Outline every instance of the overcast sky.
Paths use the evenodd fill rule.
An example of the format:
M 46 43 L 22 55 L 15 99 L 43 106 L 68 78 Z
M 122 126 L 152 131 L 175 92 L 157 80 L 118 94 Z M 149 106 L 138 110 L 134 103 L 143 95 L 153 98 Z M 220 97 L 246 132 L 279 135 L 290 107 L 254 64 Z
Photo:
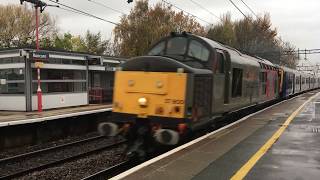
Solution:
M 277 28 L 279 35 L 286 41 L 290 42 L 300 49 L 320 49 L 320 0 L 308 0 L 304 1 L 298 0 L 242 0 L 245 2 L 251 7 L 256 14 L 270 13 L 273 27 Z M 76 14 L 55 8 L 49 7 L 46 11 L 57 17 L 59 27 L 62 32 L 70 32 L 74 34 L 84 34 L 88 30 L 96 32 L 102 32 L 104 38 L 110 38 L 112 34 L 113 25 L 96 19 Z M 108 20 L 116 22 L 119 22 L 121 14 L 102 7 L 86 0 L 60 0 L 60 2 L 85 11 Z M 229 11 L 231 14 L 233 19 L 238 19 L 243 17 L 237 9 L 227 0 L 193 0 L 204 6 L 218 16 Z M 217 24 L 218 20 L 207 12 L 194 4 L 189 0 L 167 0 L 183 9 L 208 21 Z M 93 0 L 99 2 L 125 13 L 129 13 L 131 9 L 135 3 L 127 4 L 126 0 Z M 243 4 L 240 0 L 233 0 L 246 14 L 250 14 L 250 12 Z M 308 57 L 311 61 L 320 63 L 320 55 L 309 55 Z M 20 0 L 0 0 L 1 5 L 10 3 L 19 4 Z M 161 1 L 162 0 L 150 0 L 151 5 Z M 204 22 L 198 21 L 204 25 L 208 25 Z M 49 3 L 48 0 L 44 0 L 44 1 Z

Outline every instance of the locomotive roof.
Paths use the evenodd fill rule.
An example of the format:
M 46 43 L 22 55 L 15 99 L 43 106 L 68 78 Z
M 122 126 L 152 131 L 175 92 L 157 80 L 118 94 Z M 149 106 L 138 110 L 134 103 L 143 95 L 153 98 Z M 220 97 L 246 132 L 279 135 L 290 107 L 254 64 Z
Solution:
M 197 39 L 204 42 L 209 46 L 214 49 L 219 49 L 227 51 L 230 54 L 232 63 L 243 64 L 245 64 L 253 66 L 260 66 L 259 62 L 260 63 L 266 64 L 270 66 L 274 66 L 270 61 L 257 57 L 255 57 L 248 55 L 242 53 L 236 49 L 231 47 L 215 41 L 207 38 L 189 33 L 184 32 L 182 33 L 175 33 L 173 31 L 169 37 L 165 37 L 162 39 L 166 39 L 172 37 L 192 37 L 193 39 Z
M 228 52 L 230 54 L 232 63 L 243 64 L 254 66 L 258 66 L 265 65 L 277 68 L 280 68 L 288 72 L 300 74 L 306 76 L 314 76 L 313 74 L 300 71 L 286 67 L 275 64 L 274 64 L 268 60 L 262 58 L 257 56 L 253 56 L 246 54 L 243 53 L 236 49 L 231 47 L 215 41 L 207 38 L 189 33 L 184 32 L 182 33 L 171 33 L 171 37 L 176 37 L 178 36 L 183 37 L 191 37 L 200 41 L 202 41 L 212 48 L 224 50 Z M 170 36 L 168 37 L 163 38 L 165 39 L 170 37 Z
M 201 39 L 204 41 L 213 48 L 216 48 L 221 49 L 226 51 L 230 54 L 232 63 L 243 64 L 245 64 L 253 66 L 260 66 L 259 63 L 259 61 L 261 61 L 256 58 L 242 53 L 236 49 L 212 40 L 207 38 L 195 35 L 191 35 L 193 36 Z M 268 61 L 268 64 L 272 65 L 272 63 Z

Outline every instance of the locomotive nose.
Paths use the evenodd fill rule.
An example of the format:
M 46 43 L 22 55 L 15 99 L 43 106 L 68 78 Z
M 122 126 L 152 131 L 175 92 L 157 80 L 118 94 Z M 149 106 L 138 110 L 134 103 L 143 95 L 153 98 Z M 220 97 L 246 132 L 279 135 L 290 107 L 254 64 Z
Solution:
M 170 72 L 151 72 L 129 71 L 116 71 L 115 91 L 113 98 L 113 113 L 116 114 L 133 116 L 139 118 L 152 118 L 156 117 L 177 118 L 185 118 L 185 101 L 187 89 L 188 78 L 188 74 L 184 73 Z

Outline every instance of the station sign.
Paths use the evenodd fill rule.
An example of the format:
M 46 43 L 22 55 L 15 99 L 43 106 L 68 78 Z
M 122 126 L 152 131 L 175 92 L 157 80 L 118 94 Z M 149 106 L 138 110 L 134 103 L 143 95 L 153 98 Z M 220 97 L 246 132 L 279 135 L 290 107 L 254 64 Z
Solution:
M 116 71 L 116 67 L 106 67 L 106 71 Z
M 39 61 L 40 60 L 48 60 L 49 58 L 49 53 L 46 52 L 36 51 L 34 53 L 33 51 L 33 55 L 32 53 L 34 59 Z

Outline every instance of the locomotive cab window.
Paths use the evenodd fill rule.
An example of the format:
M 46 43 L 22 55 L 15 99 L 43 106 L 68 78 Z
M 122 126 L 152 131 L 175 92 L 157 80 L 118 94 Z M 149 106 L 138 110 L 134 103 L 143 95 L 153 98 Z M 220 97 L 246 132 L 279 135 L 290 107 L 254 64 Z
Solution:
M 162 42 L 158 44 L 147 54 L 150 55 L 163 55 L 164 54 L 165 46 L 165 42 Z
M 166 54 L 171 55 L 184 55 L 186 51 L 187 47 L 187 38 L 181 37 L 174 37 L 176 38 L 172 38 L 168 40 L 167 45 L 167 50 Z
M 156 45 L 149 51 L 148 55 L 155 56 L 164 56 L 169 57 L 195 68 L 204 68 L 206 67 L 209 60 L 210 54 L 211 52 L 209 48 L 199 40 L 185 37 L 173 37 L 167 39 L 160 42 Z
M 210 51 L 209 53 L 209 51 L 205 46 L 198 42 L 194 40 L 191 40 L 189 47 L 188 54 L 189 57 L 193 57 L 202 61 L 208 61 Z

